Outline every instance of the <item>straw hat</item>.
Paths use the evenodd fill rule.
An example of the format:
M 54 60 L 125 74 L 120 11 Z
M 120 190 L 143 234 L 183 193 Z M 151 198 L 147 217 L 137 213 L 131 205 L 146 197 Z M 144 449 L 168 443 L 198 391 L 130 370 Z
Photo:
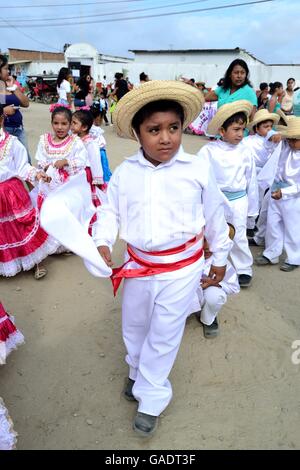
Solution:
M 285 126 L 289 125 L 288 124 L 288 122 L 291 117 L 286 115 L 281 109 L 278 109 L 276 112 L 279 116 L 280 121 L 283 121 L 282 125 Z
M 300 117 L 293 117 L 288 120 L 288 123 L 284 130 L 282 132 L 283 137 L 290 139 L 300 139 Z
M 227 223 L 229 230 L 229 237 L 232 241 L 234 239 L 236 231 L 235 227 L 230 223 Z
M 273 125 L 278 124 L 280 117 L 278 114 L 274 113 L 269 113 L 266 109 L 262 109 L 258 111 L 257 111 L 254 116 L 252 121 L 247 126 L 249 130 L 251 129 L 258 124 L 264 121 L 270 120 L 275 124 Z
M 246 100 L 241 100 L 226 104 L 221 106 L 211 121 L 209 125 L 207 130 L 207 134 L 213 136 L 218 134 L 220 129 L 226 120 L 235 114 L 241 112 L 245 113 L 248 119 L 253 107 L 252 103 Z
M 115 127 L 118 134 L 128 138 L 136 140 L 132 125 L 132 120 L 137 112 L 148 103 L 160 100 L 169 100 L 174 101 L 182 106 L 184 113 L 184 119 L 183 128 L 186 128 L 199 114 L 204 103 L 204 99 L 203 95 L 198 89 L 180 81 L 162 80 L 153 80 L 143 84 L 139 87 L 132 90 L 124 95 L 117 104 L 113 117 Z

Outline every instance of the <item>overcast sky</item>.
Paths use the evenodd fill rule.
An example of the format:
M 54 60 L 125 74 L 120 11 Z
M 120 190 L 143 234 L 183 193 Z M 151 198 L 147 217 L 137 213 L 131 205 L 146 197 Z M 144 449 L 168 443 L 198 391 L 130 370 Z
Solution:
M 6 51 L 8 47 L 24 49 L 62 51 L 64 43 L 87 42 L 95 46 L 101 53 L 130 56 L 129 49 L 150 49 L 229 48 L 242 47 L 266 63 L 300 63 L 300 43 L 299 32 L 300 0 L 276 0 L 265 3 L 205 12 L 198 12 L 130 20 L 118 22 L 94 23 L 79 25 L 73 24 L 82 21 L 87 22 L 112 19 L 177 12 L 247 2 L 252 0 L 205 0 L 194 2 L 187 0 L 98 0 L 19 0 L 15 0 L 16 3 L 0 0 L 1 51 Z M 51 18 L 67 25 L 55 26 Z M 46 27 L 33 27 L 33 24 L 47 24 Z M 130 13 L 130 11 L 143 9 L 150 10 Z M 176 5 L 165 8 L 153 9 L 160 6 Z M 39 5 L 53 5 L 41 8 L 33 8 Z M 66 6 L 75 3 L 80 5 Z M 65 17 L 76 17 L 69 20 Z

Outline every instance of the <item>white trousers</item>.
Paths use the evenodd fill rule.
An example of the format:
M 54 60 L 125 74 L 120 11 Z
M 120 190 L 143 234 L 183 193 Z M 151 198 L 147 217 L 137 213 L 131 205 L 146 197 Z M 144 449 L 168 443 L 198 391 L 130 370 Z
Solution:
M 211 286 L 202 291 L 202 288 L 197 289 L 196 295 L 194 296 L 194 300 L 191 307 L 191 312 L 194 313 L 201 311 L 200 316 L 200 320 L 203 324 L 207 325 L 211 325 L 217 316 L 222 307 L 227 301 L 227 295 L 221 287 Z
M 245 274 L 252 276 L 252 270 L 253 258 L 249 247 L 246 233 L 247 225 L 248 197 L 246 196 L 229 202 L 231 210 L 231 214 L 226 217 L 227 222 L 232 223 L 236 230 L 232 248 L 230 253 L 230 257 L 238 275 Z
M 259 245 L 263 245 L 265 241 L 266 231 L 267 226 L 268 206 L 269 206 L 271 191 L 270 193 L 270 189 L 265 195 L 262 201 L 259 217 L 256 225 L 258 229 L 254 237 L 255 242 Z
M 181 279 L 165 280 L 159 280 L 154 278 L 150 280 L 134 279 L 125 279 L 123 291 L 122 312 L 122 319 L 123 339 L 127 350 L 126 361 L 129 366 L 129 377 L 135 381 L 133 388 L 133 394 L 139 402 L 138 411 L 152 415 L 157 416 L 167 407 L 172 397 L 172 388 L 168 378 L 178 352 L 185 326 L 186 319 L 191 310 L 191 304 L 201 279 L 202 268 L 196 273 L 194 272 Z
M 263 253 L 263 255 L 273 262 L 277 262 L 284 249 L 287 255 L 286 260 L 287 263 L 296 265 L 300 265 L 300 232 L 299 228 L 300 214 L 300 197 L 293 197 L 295 198 L 275 200 L 270 197 L 270 204 L 269 202 L 266 236 L 266 248 Z

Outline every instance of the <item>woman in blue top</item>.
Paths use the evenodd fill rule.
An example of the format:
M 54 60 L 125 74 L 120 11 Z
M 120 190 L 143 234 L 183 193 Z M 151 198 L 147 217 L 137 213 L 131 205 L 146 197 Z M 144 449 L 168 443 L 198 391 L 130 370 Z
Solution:
M 0 101 L 4 106 L 5 119 L 4 126 L 8 133 L 17 137 L 20 142 L 24 145 L 27 151 L 29 163 L 30 162 L 30 158 L 27 146 L 27 142 L 25 132 L 23 126 L 23 118 L 21 112 L 19 111 L 19 107 L 29 107 L 29 99 L 21 91 L 19 87 L 14 83 L 14 79 L 10 75 L 8 61 L 6 57 L 0 54 Z
M 214 90 L 205 95 L 205 101 L 218 101 L 218 108 L 225 104 L 240 100 L 246 100 L 252 103 L 253 107 L 250 118 L 255 114 L 257 107 L 257 96 L 249 80 L 249 69 L 245 61 L 240 59 L 236 59 L 229 66 L 225 74 L 223 84 Z

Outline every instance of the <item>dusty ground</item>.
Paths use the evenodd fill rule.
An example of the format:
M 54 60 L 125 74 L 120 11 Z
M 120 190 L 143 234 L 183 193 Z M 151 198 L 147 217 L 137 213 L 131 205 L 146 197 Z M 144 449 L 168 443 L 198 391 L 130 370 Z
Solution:
M 130 429 L 136 406 L 121 398 L 121 390 L 127 373 L 121 336 L 120 313 L 120 297 L 114 300 L 109 280 L 94 279 L 85 269 L 80 259 L 76 257 L 51 256 L 47 261 L 49 276 L 38 282 L 34 280 L 31 272 L 21 274 L 11 279 L 0 278 L 0 297 L 7 309 L 14 313 L 17 324 L 26 337 L 26 344 L 11 355 L 6 365 L 0 369 L 0 394 L 4 399 L 19 434 L 18 449 L 278 449 L 300 448 L 299 402 L 300 382 L 300 365 L 293 365 L 291 343 L 300 338 L 300 294 L 299 289 L 300 271 L 285 273 L 279 271 L 278 266 L 254 268 L 254 285 L 229 301 L 221 313 L 221 335 L 215 340 L 204 340 L 201 326 L 193 316 L 187 324 L 183 342 L 171 377 L 174 393 L 173 401 L 161 418 L 158 431 L 151 441 L 144 442 Z M 49 129 L 50 119 L 47 105 L 33 104 L 24 114 L 32 155 L 35 151 L 39 134 Z M 121 162 L 124 155 L 130 155 L 136 147 L 135 143 L 115 137 L 111 127 L 105 127 L 108 151 L 112 169 Z M 184 135 L 184 144 L 187 151 L 196 152 L 203 141 L 198 137 Z M 121 243 L 115 250 L 115 262 L 121 261 Z

